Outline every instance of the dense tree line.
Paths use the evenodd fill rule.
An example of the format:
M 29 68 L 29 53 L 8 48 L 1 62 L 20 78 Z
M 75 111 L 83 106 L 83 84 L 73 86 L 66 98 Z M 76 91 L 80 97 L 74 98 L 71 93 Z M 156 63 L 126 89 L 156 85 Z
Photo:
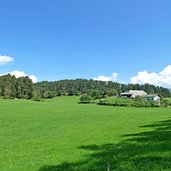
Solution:
M 102 98 L 105 97 L 110 96 L 114 96 L 126 91 L 133 90 L 143 90 L 149 94 L 158 94 L 162 96 L 163 97 L 171 97 L 171 95 L 170 91 L 166 88 L 161 87 L 148 84 L 142 84 L 144 85 L 136 84 L 123 84 L 115 82 L 107 82 L 91 80 L 81 79 L 77 79 L 75 80 L 63 80 L 51 82 L 45 81 L 34 84 L 35 89 L 42 98 L 49 98 L 57 96 L 67 96 L 80 95 L 85 93 L 89 95 L 94 99 Z
M 30 99 L 39 100 L 42 98 L 52 98 L 58 96 L 71 96 L 76 95 L 78 96 L 86 93 L 94 99 L 96 99 L 110 96 L 114 96 L 119 94 L 122 92 L 130 90 L 130 89 L 135 90 L 143 90 L 147 92 L 149 94 L 159 94 L 163 97 L 171 97 L 171 94 L 169 90 L 165 88 L 147 84 L 142 85 L 138 84 L 122 84 L 115 82 L 108 82 L 89 80 L 84 79 L 68 80 L 63 80 L 51 82 L 45 81 L 34 84 L 32 82 L 30 78 L 26 76 L 27 77 L 23 77 L 17 78 L 8 74 L 9 75 L 1 76 L 0 79 L 0 96 L 6 98 L 11 98 Z
M 2 76 L 0 78 L 0 96 L 4 98 L 13 98 L 26 99 L 30 99 L 34 96 L 32 94 L 33 92 L 33 84 L 30 78 L 26 76 L 27 77 L 23 77 L 17 78 L 15 76 L 11 76 L 9 73 L 8 75 Z

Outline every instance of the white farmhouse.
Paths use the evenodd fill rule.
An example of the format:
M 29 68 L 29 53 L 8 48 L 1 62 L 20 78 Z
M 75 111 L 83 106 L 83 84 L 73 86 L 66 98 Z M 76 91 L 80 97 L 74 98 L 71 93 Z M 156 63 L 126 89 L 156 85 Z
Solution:
M 161 96 L 157 94 L 150 94 L 146 96 L 146 99 L 148 100 L 157 101 L 155 102 L 160 102 L 161 98 Z

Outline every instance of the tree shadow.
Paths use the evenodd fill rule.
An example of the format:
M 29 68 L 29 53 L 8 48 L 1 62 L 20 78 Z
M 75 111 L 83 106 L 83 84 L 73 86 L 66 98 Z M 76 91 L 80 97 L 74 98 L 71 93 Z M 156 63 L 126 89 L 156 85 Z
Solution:
M 91 102 L 77 102 L 77 104 L 81 104 L 86 105 L 87 104 L 91 104 Z
M 106 163 L 109 162 L 110 164 L 110 171 L 163 171 L 167 171 L 171 170 L 171 119 L 159 122 L 149 125 L 141 126 L 141 128 L 153 128 L 153 131 L 145 131 L 140 133 L 123 135 L 122 136 L 127 139 L 121 142 L 123 143 L 115 144 L 94 145 L 82 146 L 78 147 L 81 149 L 87 150 L 93 153 L 87 156 L 87 160 L 74 163 L 63 163 L 59 165 L 53 166 L 44 166 L 38 170 L 41 171 L 106 171 L 107 169 Z

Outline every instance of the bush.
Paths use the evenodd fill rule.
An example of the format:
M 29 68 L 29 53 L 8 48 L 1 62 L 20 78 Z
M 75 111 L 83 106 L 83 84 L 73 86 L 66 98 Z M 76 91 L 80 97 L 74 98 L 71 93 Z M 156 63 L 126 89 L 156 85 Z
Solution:
M 128 99 L 124 98 L 126 99 L 122 98 L 107 98 L 109 99 L 101 100 L 100 100 L 98 104 L 103 105 L 118 106 L 131 106 L 131 99 Z
M 86 93 L 84 94 L 80 97 L 80 101 L 83 103 L 90 103 L 92 98 L 91 96 Z
M 157 107 L 161 105 L 158 102 L 152 101 L 147 100 L 141 97 L 137 97 L 133 99 L 125 98 L 109 98 L 104 100 L 100 100 L 98 104 L 101 105 L 117 106 L 125 106 L 140 107 Z
M 163 99 L 161 102 L 161 106 L 165 107 L 170 106 L 171 106 L 171 102 L 167 99 Z

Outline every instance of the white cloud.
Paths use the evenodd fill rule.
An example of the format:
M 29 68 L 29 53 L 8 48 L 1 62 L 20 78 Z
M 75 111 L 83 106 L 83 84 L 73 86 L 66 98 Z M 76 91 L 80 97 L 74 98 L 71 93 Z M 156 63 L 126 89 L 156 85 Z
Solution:
M 142 84 L 147 83 L 158 86 L 161 86 L 169 88 L 171 87 L 171 65 L 168 65 L 168 66 L 164 68 L 161 72 L 157 73 L 153 72 L 152 73 L 148 73 L 146 70 L 141 72 L 138 72 L 138 74 L 130 79 L 131 83 L 138 83 Z
M 0 65 L 4 65 L 13 61 L 13 58 L 9 56 L 4 56 L 0 55 Z
M 38 80 L 35 75 L 30 75 L 29 77 L 33 82 L 34 83 L 38 82 Z
M 104 81 L 106 82 L 111 81 L 116 81 L 118 74 L 117 73 L 113 73 L 112 76 L 98 76 L 97 78 L 93 78 L 93 80 Z
M 8 74 L 16 76 L 16 78 L 27 76 L 28 75 L 23 72 L 25 71 L 20 71 L 14 70 L 16 71 L 13 71 L 9 73 L 6 74 Z
M 10 74 L 10 75 L 14 75 L 16 78 L 27 76 L 34 82 L 32 83 L 36 83 L 38 81 L 35 75 L 29 75 L 24 72 L 25 71 L 20 71 L 16 70 L 14 71 L 2 74 L 0 74 L 0 76 Z

